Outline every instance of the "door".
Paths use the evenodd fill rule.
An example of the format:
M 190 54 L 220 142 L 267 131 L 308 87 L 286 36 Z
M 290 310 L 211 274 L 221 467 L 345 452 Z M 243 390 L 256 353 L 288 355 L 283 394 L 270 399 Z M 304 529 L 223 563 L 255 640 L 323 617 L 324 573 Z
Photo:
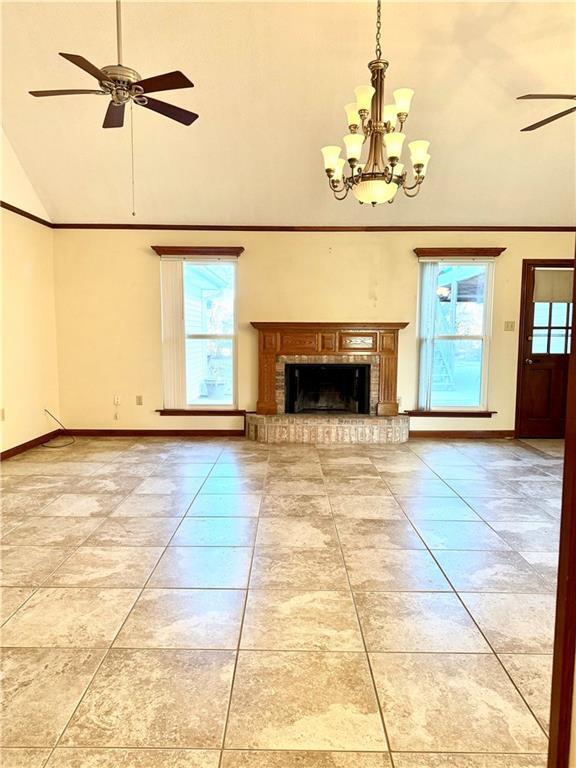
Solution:
M 559 438 L 564 437 L 569 356 L 571 347 L 571 331 L 573 306 L 572 297 L 574 274 L 573 261 L 561 260 L 525 261 L 523 267 L 516 421 L 516 436 L 528 438 Z

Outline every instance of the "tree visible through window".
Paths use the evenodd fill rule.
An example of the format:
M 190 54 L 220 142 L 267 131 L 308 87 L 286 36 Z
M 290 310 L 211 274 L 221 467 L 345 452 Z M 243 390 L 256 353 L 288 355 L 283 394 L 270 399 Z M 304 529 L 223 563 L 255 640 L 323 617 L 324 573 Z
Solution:
M 419 408 L 426 410 L 458 408 L 481 409 L 486 407 L 485 402 L 489 337 L 491 276 L 492 263 L 483 262 L 450 263 L 442 261 L 422 262 L 421 268 Z
M 184 266 L 183 282 L 184 298 L 186 401 L 188 406 L 221 406 L 234 404 L 235 291 L 235 264 L 230 262 L 204 263 L 185 261 Z

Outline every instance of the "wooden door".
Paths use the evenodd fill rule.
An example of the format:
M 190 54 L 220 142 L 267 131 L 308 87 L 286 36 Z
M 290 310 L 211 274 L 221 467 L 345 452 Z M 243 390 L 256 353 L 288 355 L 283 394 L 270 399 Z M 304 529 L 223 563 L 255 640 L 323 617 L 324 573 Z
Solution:
M 569 358 L 572 343 L 571 334 L 573 306 L 572 298 L 573 268 L 574 262 L 566 260 L 524 261 L 523 270 L 518 375 L 516 425 L 516 436 L 528 438 L 560 438 L 564 436 L 566 411 Z

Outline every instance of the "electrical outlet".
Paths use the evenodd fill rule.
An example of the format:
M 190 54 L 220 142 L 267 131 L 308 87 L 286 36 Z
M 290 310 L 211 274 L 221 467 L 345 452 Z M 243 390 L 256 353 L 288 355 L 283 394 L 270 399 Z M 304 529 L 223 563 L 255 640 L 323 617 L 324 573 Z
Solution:
M 136 405 L 138 406 L 142 406 L 143 404 L 143 396 L 141 395 L 136 395 Z
M 119 420 L 119 415 L 116 411 L 116 413 L 114 413 L 114 420 Z
M 120 397 L 119 395 L 115 395 L 113 400 L 113 404 L 117 406 L 118 405 L 120 405 Z
M 514 331 L 515 329 L 515 321 L 513 320 L 508 320 L 504 322 L 504 331 Z

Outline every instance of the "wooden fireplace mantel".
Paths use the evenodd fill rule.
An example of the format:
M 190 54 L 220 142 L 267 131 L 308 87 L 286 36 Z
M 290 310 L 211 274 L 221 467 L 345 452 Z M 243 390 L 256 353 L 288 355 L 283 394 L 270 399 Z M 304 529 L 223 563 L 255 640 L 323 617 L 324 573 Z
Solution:
M 360 322 L 251 322 L 252 326 L 259 331 L 259 366 L 257 414 L 277 414 L 276 389 L 276 358 L 282 355 L 341 356 L 372 355 L 379 357 L 379 386 L 377 415 L 398 415 L 397 385 L 398 331 L 408 326 L 408 322 L 384 322 L 380 323 Z

